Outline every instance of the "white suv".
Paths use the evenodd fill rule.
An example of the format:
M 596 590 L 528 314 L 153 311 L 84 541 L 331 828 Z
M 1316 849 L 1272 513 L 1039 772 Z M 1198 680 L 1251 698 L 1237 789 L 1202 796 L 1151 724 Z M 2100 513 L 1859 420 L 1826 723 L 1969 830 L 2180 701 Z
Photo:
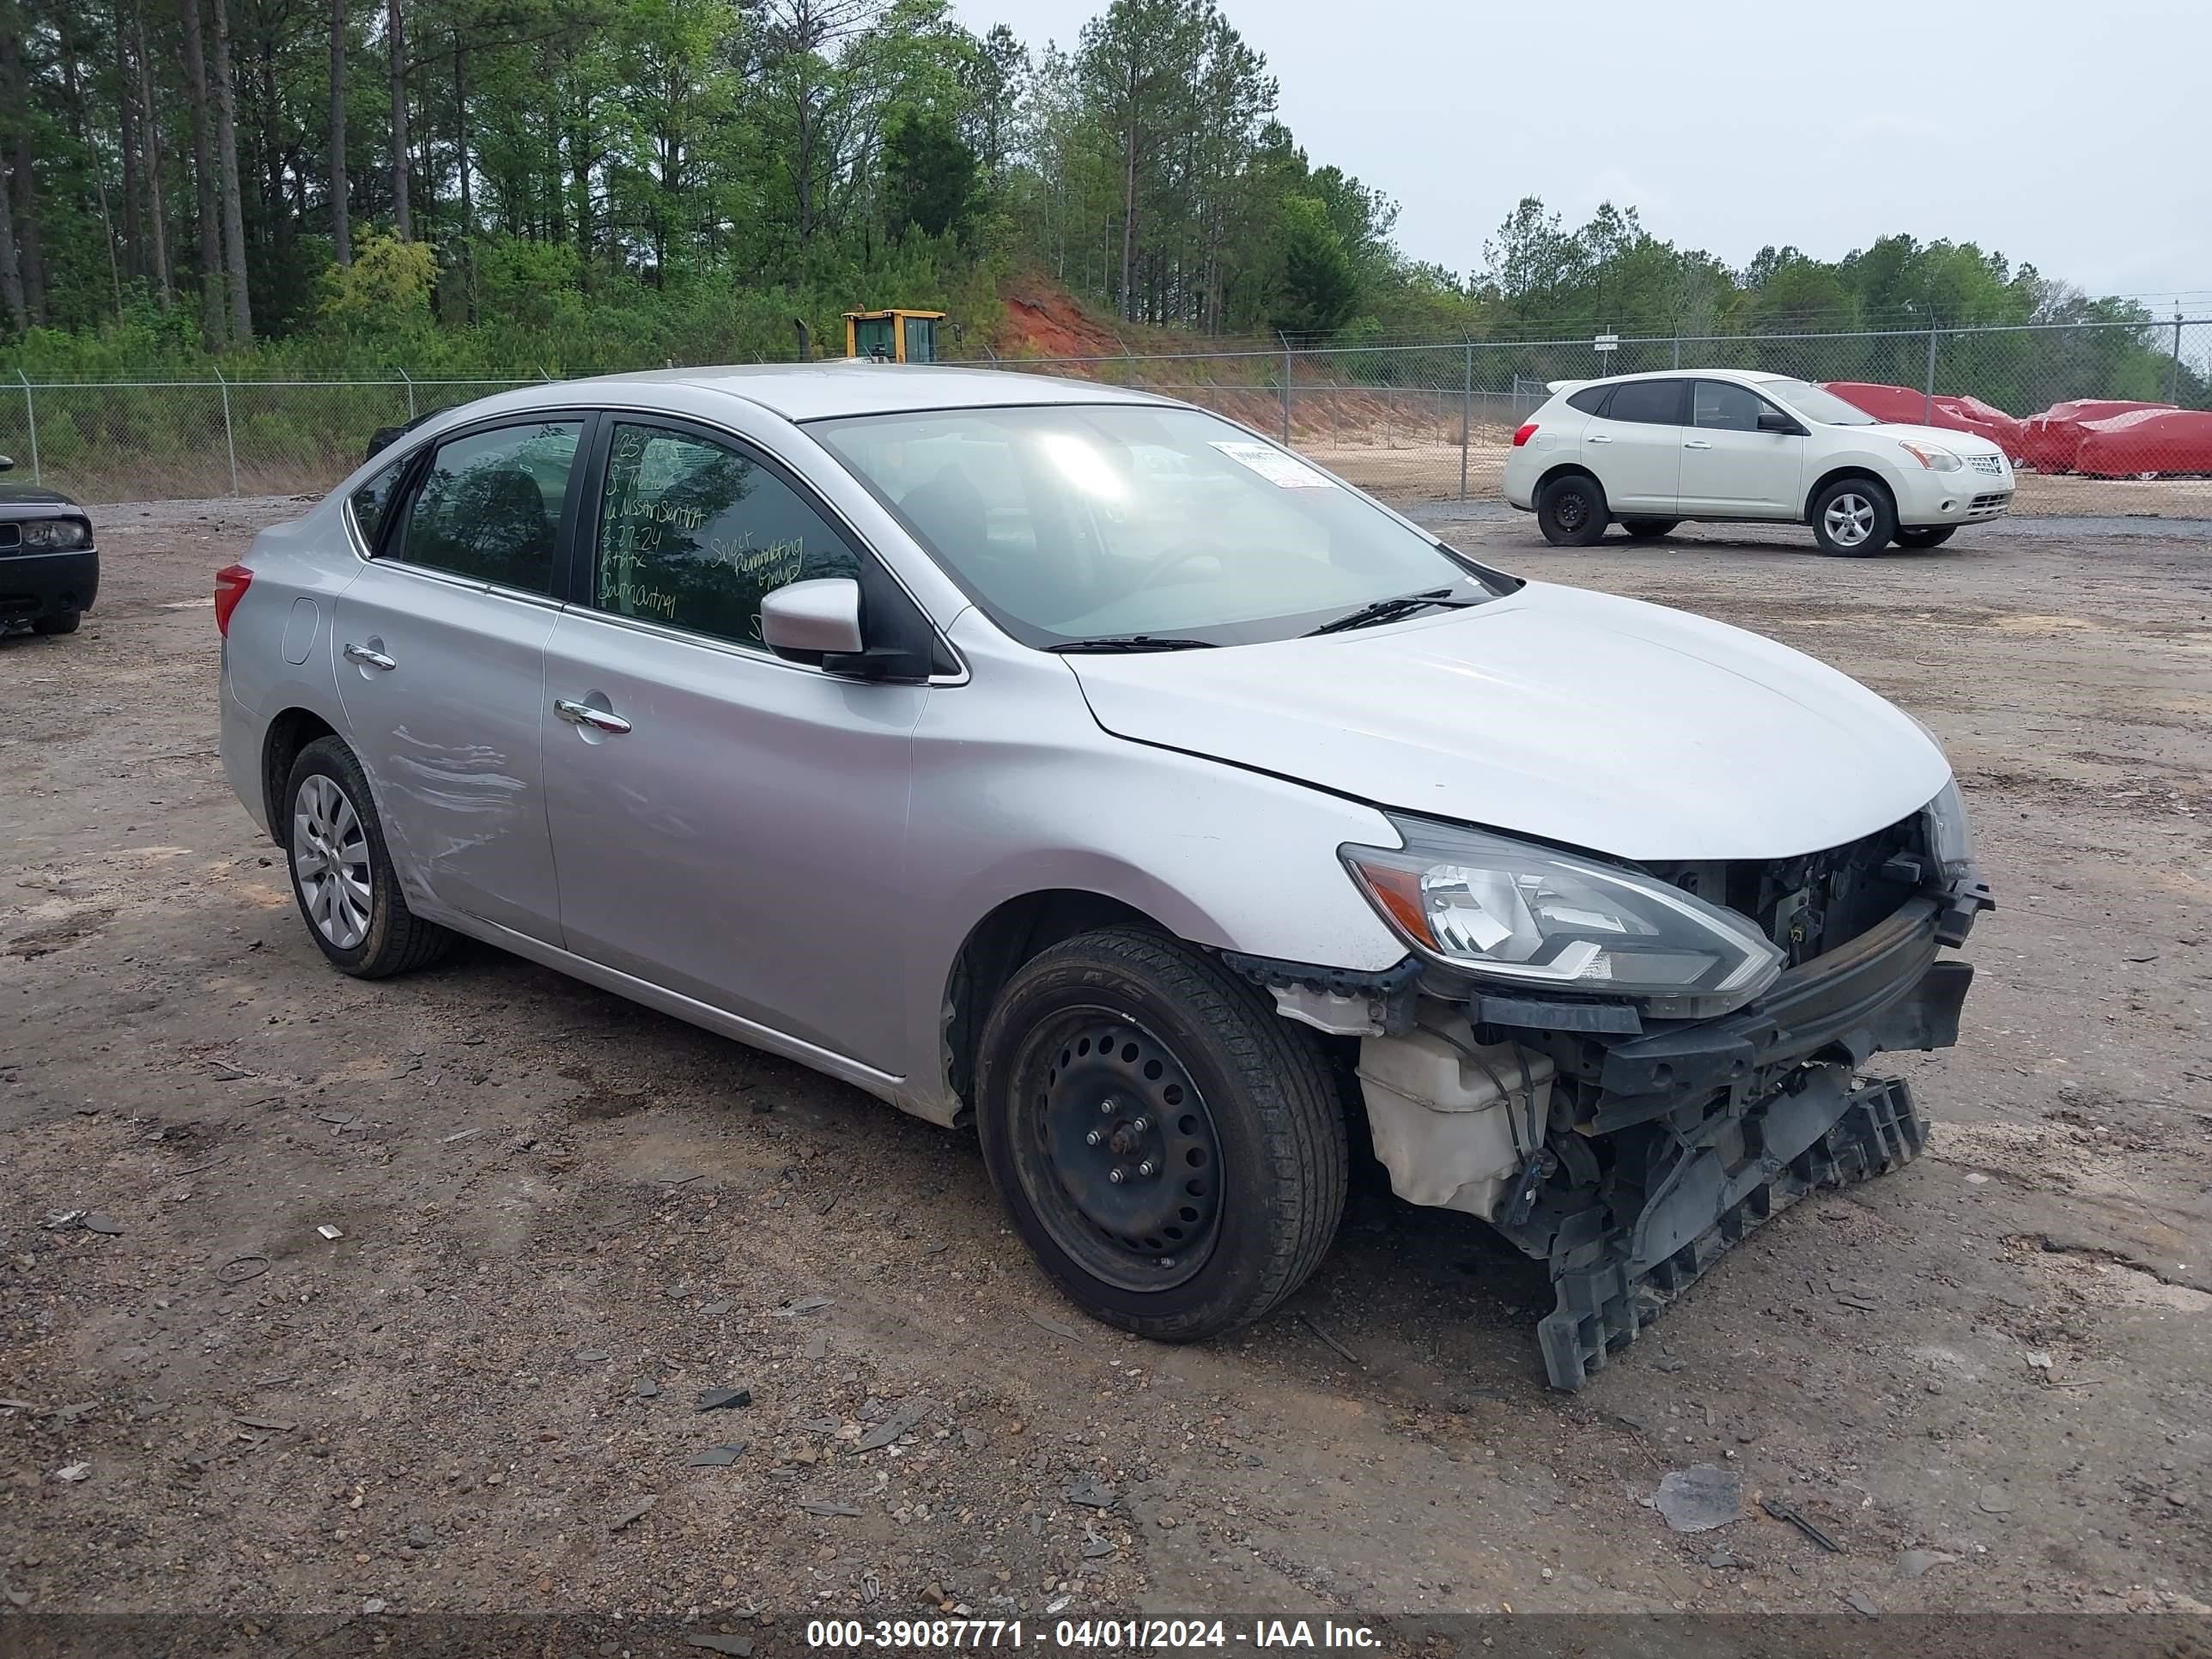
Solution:
M 1615 520 L 1636 538 L 1662 537 L 1685 519 L 1807 523 L 1826 553 L 1870 556 L 1894 540 L 1905 548 L 1928 549 L 1948 540 L 1959 525 L 1994 519 L 2008 510 L 2015 481 L 2000 447 L 1967 433 L 1881 422 L 1814 384 L 1759 371 L 1696 369 L 1551 384 L 1553 397 L 1516 431 L 1504 478 L 1508 502 L 1536 514 L 1546 539 L 1557 545 L 1589 545 Z

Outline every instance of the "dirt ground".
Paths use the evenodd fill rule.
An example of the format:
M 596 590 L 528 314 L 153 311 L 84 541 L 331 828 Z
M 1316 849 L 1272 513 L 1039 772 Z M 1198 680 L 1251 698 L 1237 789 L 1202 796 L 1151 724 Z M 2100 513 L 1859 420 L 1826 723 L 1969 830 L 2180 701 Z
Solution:
M 410 978 L 368 986 L 327 970 L 214 758 L 217 655 L 208 580 L 285 501 L 106 509 L 102 604 L 75 638 L 0 641 L 0 1589 L 31 1611 L 502 1609 L 669 1613 L 787 1652 L 815 1613 L 1415 1614 L 1449 1611 L 2212 1609 L 2212 556 L 2181 540 L 1971 532 L 1937 554 L 1820 559 L 1801 532 L 1553 551 L 1517 521 L 1462 526 L 1467 544 L 1512 569 L 1687 606 L 1775 635 L 1858 675 L 1930 724 L 1952 750 L 2002 906 L 1971 941 L 1979 975 L 1957 1049 L 1895 1060 L 1936 1121 L 1929 1154 L 1901 1174 L 1806 1202 L 1753 1236 L 1578 1396 L 1547 1391 L 1531 1326 L 1549 1299 L 1542 1277 L 1467 1218 L 1401 1206 L 1365 1172 L 1339 1245 L 1310 1285 L 1261 1328 L 1207 1348 L 1161 1348 L 1092 1326 L 1055 1297 L 1000 1223 L 971 1137 L 905 1119 L 851 1091 L 483 948 Z M 1667 1474 L 1705 1463 L 1741 1477 L 1747 1516 L 1717 1532 L 1674 1533 L 1650 1501 Z M 1762 1512 L 1755 1497 L 1795 1507 L 1836 1549 Z M 749 1389 L 750 1404 L 702 1413 L 713 1388 Z

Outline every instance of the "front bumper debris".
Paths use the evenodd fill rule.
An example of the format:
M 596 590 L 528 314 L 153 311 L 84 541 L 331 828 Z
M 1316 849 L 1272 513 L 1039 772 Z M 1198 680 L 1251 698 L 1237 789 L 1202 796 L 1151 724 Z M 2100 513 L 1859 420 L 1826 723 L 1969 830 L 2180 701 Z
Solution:
M 1498 1224 L 1520 1247 L 1550 1263 L 1557 1305 L 1538 1327 L 1551 1383 L 1575 1390 L 1731 1244 L 1811 1190 L 1850 1184 L 1900 1167 L 1919 1153 L 1926 1137 L 1909 1088 L 1898 1079 L 1856 1080 L 1875 1054 L 1954 1045 L 1972 964 L 1937 958 L 1940 948 L 1962 941 L 1979 910 L 1991 907 L 1986 886 L 1971 877 L 1916 896 L 1858 938 L 1785 972 L 1759 1000 L 1725 1018 L 1609 1036 L 1556 1031 L 1514 1034 L 1544 1048 L 1581 1080 L 1575 1128 L 1551 1138 L 1557 1167 Z

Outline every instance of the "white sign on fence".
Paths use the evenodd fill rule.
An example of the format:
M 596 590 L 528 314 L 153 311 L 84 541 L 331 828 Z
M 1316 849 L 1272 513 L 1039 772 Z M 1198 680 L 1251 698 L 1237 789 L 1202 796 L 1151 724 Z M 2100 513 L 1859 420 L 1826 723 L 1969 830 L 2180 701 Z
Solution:
M 1593 342 L 1595 350 L 1601 353 L 1615 351 L 1619 349 L 1620 337 L 1616 334 L 1597 334 Z

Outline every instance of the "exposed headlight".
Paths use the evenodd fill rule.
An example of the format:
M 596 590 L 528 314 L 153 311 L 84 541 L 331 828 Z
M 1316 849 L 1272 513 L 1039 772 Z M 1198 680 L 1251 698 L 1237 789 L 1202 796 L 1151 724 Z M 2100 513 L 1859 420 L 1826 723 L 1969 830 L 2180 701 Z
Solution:
M 51 550 L 69 550 L 88 546 L 90 541 L 88 527 L 84 521 L 72 519 L 31 520 L 21 525 L 21 544 L 23 547 Z
M 1645 875 L 1478 831 L 1393 816 L 1403 849 L 1348 844 L 1339 849 L 1356 880 L 1392 929 L 1426 957 L 1520 988 L 1606 994 L 1645 1000 L 1656 1014 L 1705 1018 L 1733 1010 L 1762 992 L 1781 971 L 1783 953 L 1747 919 Z
M 1971 830 L 1955 778 L 1948 782 L 1924 810 L 1929 821 L 1928 845 L 1947 880 L 1962 879 L 1973 866 L 1973 846 Z
M 1941 472 L 1949 472 L 1960 470 L 1962 464 L 1960 458 L 1950 451 L 1930 444 L 1899 440 L 1901 447 L 1917 460 L 1926 469 Z

